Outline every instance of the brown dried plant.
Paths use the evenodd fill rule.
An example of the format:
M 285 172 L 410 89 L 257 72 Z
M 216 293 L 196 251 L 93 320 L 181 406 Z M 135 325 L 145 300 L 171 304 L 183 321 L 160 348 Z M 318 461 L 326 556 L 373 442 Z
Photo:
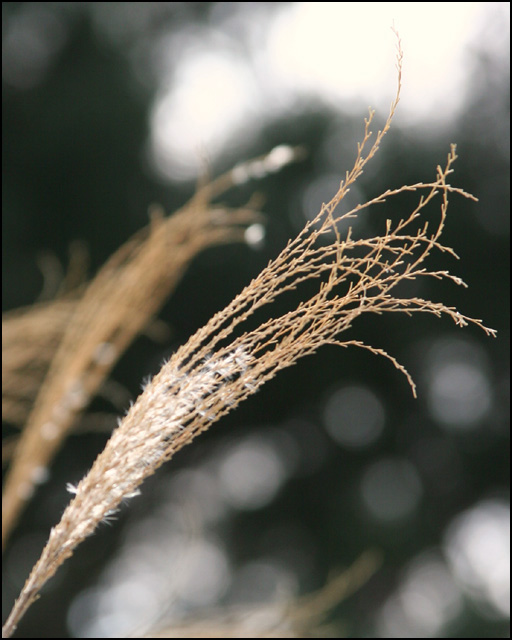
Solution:
M 3 492 L 2 519 L 2 540 L 3 546 L 24 505 L 32 496 L 35 486 L 45 478 L 48 464 L 117 361 L 137 334 L 145 328 L 162 305 L 195 255 L 208 246 L 223 243 L 245 241 L 246 227 L 262 219 L 255 209 L 256 199 L 244 207 L 233 210 L 211 203 L 213 199 L 241 181 L 241 170 L 248 177 L 276 171 L 300 155 L 299 150 L 283 146 L 274 149 L 270 154 L 239 166 L 213 181 L 201 186 L 191 201 L 167 220 L 159 207 L 152 208 L 150 226 L 142 230 L 116 251 L 89 284 L 51 302 L 12 312 L 3 321 L 3 415 L 16 423 L 26 415 L 27 405 L 35 394 L 36 386 L 40 389 L 19 441 L 12 455 L 12 461 Z
M 76 300 L 57 299 L 51 302 L 40 303 L 29 307 L 6 312 L 2 319 L 2 418 L 13 425 L 23 425 L 27 418 L 35 398 L 60 341 L 71 318 L 76 305 Z
M 320 590 L 295 599 L 281 598 L 274 602 L 251 605 L 234 606 L 221 611 L 209 611 L 199 618 L 186 619 L 170 626 L 162 626 L 153 628 L 139 637 L 150 638 L 314 638 L 339 637 L 336 630 L 325 624 L 325 619 L 334 607 L 365 585 L 379 567 L 382 559 L 376 551 L 365 551 L 351 566 L 329 580 Z
M 150 382 L 122 420 L 89 472 L 76 487 L 69 487 L 75 495 L 52 532 L 40 558 L 34 567 L 4 627 L 5 637 L 11 635 L 21 617 L 36 598 L 41 588 L 76 547 L 125 499 L 137 494 L 139 485 L 177 451 L 256 391 L 279 371 L 294 364 L 301 357 L 312 354 L 322 345 L 357 346 L 386 357 L 406 376 L 415 395 L 415 385 L 405 368 L 383 350 L 354 339 L 344 340 L 339 337 L 364 313 L 381 314 L 385 312 L 412 314 L 418 312 L 449 316 L 459 327 L 473 323 L 490 335 L 495 335 L 494 330 L 444 304 L 420 298 L 403 298 L 394 292 L 400 283 L 422 277 L 447 278 L 458 284 L 464 284 L 461 279 L 439 270 L 429 271 L 423 264 L 434 249 L 456 256 L 453 250 L 442 245 L 440 239 L 445 224 L 449 193 L 473 199 L 471 195 L 447 182 L 456 158 L 455 145 L 451 146 L 445 166 L 438 166 L 434 181 L 391 189 L 346 213 L 338 215 L 335 210 L 378 149 L 391 124 L 400 97 L 402 62 L 402 49 L 398 43 L 398 89 L 385 125 L 374 138 L 370 129 L 375 113 L 370 110 L 353 167 L 341 182 L 337 193 L 283 250 L 225 309 L 218 313 L 169 359 Z M 350 229 L 344 238 L 339 231 L 339 221 L 356 217 L 363 210 L 400 194 L 422 191 L 415 207 L 408 216 L 394 223 L 387 219 L 382 234 L 369 238 L 354 238 Z M 306 282 L 317 285 L 316 291 L 296 307 L 275 317 L 268 317 L 255 328 L 249 327 L 253 314 Z M 436 197 L 440 198 L 440 216 L 431 230 L 428 222 L 418 224 L 423 211 Z M 69 386 L 70 397 L 77 404 L 82 403 L 82 396 Z M 248 166 L 237 169 L 238 180 L 246 177 Z M 107 270 L 102 285 L 106 287 L 113 274 Z M 76 380 L 67 373 L 66 385 Z

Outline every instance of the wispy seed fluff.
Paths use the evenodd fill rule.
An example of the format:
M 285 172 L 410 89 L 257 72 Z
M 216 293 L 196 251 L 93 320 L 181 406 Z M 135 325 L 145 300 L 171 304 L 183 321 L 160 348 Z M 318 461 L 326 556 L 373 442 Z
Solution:
M 355 345 L 387 357 L 406 375 L 414 391 L 414 383 L 403 367 L 382 349 L 354 341 L 339 338 L 362 313 L 380 314 L 386 311 L 411 314 L 415 311 L 450 316 L 457 325 L 475 324 L 491 335 L 495 334 L 480 321 L 464 316 L 452 307 L 419 298 L 406 299 L 395 297 L 394 289 L 402 281 L 424 277 L 447 278 L 459 284 L 460 280 L 445 271 L 427 271 L 422 263 L 435 248 L 454 253 L 439 242 L 446 215 L 448 192 L 463 192 L 445 183 L 456 156 L 452 146 L 445 169 L 438 168 L 437 181 L 413 186 L 428 191 L 410 217 L 393 224 L 386 220 L 384 235 L 356 241 L 349 234 L 343 241 L 337 231 L 336 223 L 348 213 L 335 219 L 333 202 L 324 206 L 316 219 L 229 304 L 183 345 L 151 380 L 115 431 L 89 473 L 77 486 L 75 496 L 54 533 L 64 536 L 59 544 L 74 546 L 80 538 L 91 533 L 101 519 L 135 491 L 142 481 L 178 450 L 245 399 L 279 371 L 326 344 Z M 255 329 L 233 338 L 236 326 L 242 324 L 259 308 L 272 303 L 277 297 L 307 280 L 318 281 L 317 292 L 295 308 L 275 318 L 270 318 Z M 418 229 L 414 224 L 420 210 L 438 193 L 442 193 L 440 221 L 431 232 L 426 225 Z M 333 243 L 328 245 L 314 242 L 329 230 L 333 231 Z M 371 202 L 382 201 L 383 195 Z
M 105 516 L 110 515 L 121 501 L 138 494 L 137 486 L 176 451 L 211 424 L 218 416 L 218 412 L 230 408 L 252 391 L 242 379 L 247 373 L 250 359 L 240 346 L 233 351 L 219 355 L 210 354 L 195 365 L 182 365 L 183 361 L 191 359 L 187 348 L 182 348 L 146 385 L 144 390 L 112 435 L 104 450 L 96 460 L 89 474 L 76 486 L 68 485 L 68 490 L 75 495 L 63 516 L 66 526 L 65 534 L 68 540 L 88 535 Z
M 455 256 L 454 251 L 441 244 L 440 238 L 445 225 L 449 193 L 473 197 L 446 182 L 457 156 L 452 145 L 444 168 L 438 167 L 434 181 L 405 186 L 384 193 L 344 214 L 336 214 L 336 208 L 377 151 L 389 127 L 399 99 L 402 52 L 398 47 L 398 91 L 383 129 L 373 139 L 370 127 L 374 113 L 370 110 L 353 167 L 341 182 L 338 192 L 265 269 L 224 309 L 218 313 L 180 348 L 153 378 L 122 420 L 88 474 L 73 490 L 75 495 L 49 539 L 6 623 L 5 634 L 9 635 L 42 586 L 81 541 L 126 498 L 132 496 L 142 482 L 177 451 L 255 391 L 278 372 L 325 345 L 358 346 L 388 358 L 408 378 L 414 393 L 414 383 L 403 367 L 383 350 L 343 336 L 362 314 L 403 313 L 410 316 L 416 312 L 449 316 L 459 327 L 473 323 L 490 335 L 496 334 L 479 320 L 470 318 L 443 304 L 420 298 L 402 298 L 395 288 L 402 282 L 428 277 L 452 280 L 456 285 L 463 282 L 446 271 L 429 271 L 424 263 L 433 251 L 438 250 Z M 341 220 L 355 217 L 366 208 L 402 193 L 422 191 L 415 209 L 398 221 L 382 220 L 382 233 L 368 238 L 353 238 L 351 229 L 344 238 L 339 230 Z M 273 318 L 275 307 L 271 304 L 280 296 L 298 288 L 307 281 L 308 296 L 294 308 Z M 424 209 L 435 197 L 441 202 L 437 223 L 426 224 L 420 221 Z M 268 318 L 249 331 L 246 322 L 256 311 L 269 306 Z M 272 162 L 263 168 L 268 171 L 290 158 L 287 148 L 275 152 Z M 260 168 L 251 165 L 244 167 L 245 174 Z

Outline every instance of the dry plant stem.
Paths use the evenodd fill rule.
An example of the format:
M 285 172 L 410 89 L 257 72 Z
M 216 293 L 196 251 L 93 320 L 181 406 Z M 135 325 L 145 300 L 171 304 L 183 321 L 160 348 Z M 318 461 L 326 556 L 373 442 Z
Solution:
M 174 624 L 170 627 L 153 628 L 141 636 L 147 638 L 199 638 L 203 637 L 230 638 L 241 638 L 245 637 L 262 638 L 271 637 L 280 638 L 291 637 L 295 638 L 322 637 L 319 631 L 324 619 L 333 608 L 349 597 L 366 583 L 379 567 L 381 560 L 380 555 L 372 551 L 367 551 L 356 560 L 353 565 L 336 576 L 331 577 L 325 586 L 318 591 L 298 598 L 287 599 L 281 598 L 274 602 L 252 605 L 230 607 L 219 612 L 215 610 L 208 615 Z M 138 634 L 131 637 L 142 637 Z M 329 634 L 325 637 L 333 637 Z
M 32 404 L 57 348 L 74 311 L 76 304 L 76 300 L 55 300 L 26 308 L 13 310 L 4 314 L 2 320 L 2 418 L 11 424 L 22 425 L 26 420 Z
M 491 336 L 496 332 L 483 326 L 482 321 L 469 318 L 444 304 L 418 298 L 404 299 L 393 295 L 394 288 L 403 281 L 420 277 L 449 278 L 459 285 L 463 282 L 446 271 L 428 271 L 422 264 L 434 249 L 454 253 L 439 242 L 445 221 L 449 192 L 473 197 L 446 183 L 457 155 L 452 144 L 445 168 L 438 167 L 436 180 L 391 190 L 343 215 L 336 216 L 335 209 L 377 149 L 389 127 L 399 99 L 402 53 L 399 45 L 398 62 L 398 91 L 385 126 L 368 149 L 373 110 L 365 121 L 365 129 L 353 169 L 347 173 L 336 195 L 303 230 L 222 312 L 218 313 L 183 346 L 170 359 L 146 387 L 113 434 L 86 477 L 72 490 L 76 495 L 66 509 L 59 524 L 54 527 L 41 557 L 34 567 L 4 627 L 4 636 L 9 636 L 44 584 L 80 542 L 117 509 L 121 501 L 136 494 L 141 483 L 177 451 L 256 391 L 280 370 L 292 365 L 301 357 L 312 354 L 322 345 L 358 346 L 389 358 L 407 377 L 414 391 L 414 384 L 405 369 L 387 352 L 352 339 L 343 341 L 339 336 L 363 313 L 403 313 L 426 312 L 438 316 L 449 315 L 459 327 L 473 322 Z M 424 194 L 409 216 L 394 224 L 387 219 L 384 234 L 367 239 L 353 239 L 350 231 L 344 240 L 337 229 L 340 220 L 353 217 L 361 210 L 404 192 L 421 190 Z M 255 312 L 306 281 L 317 281 L 317 292 L 283 315 L 269 318 L 256 328 L 234 337 L 234 331 Z M 437 195 L 442 199 L 439 221 L 431 233 L 426 222 L 421 226 L 415 223 L 423 210 Z M 327 237 L 331 242 L 321 244 Z
M 45 469 L 77 417 L 88 404 L 107 375 L 132 340 L 146 325 L 178 281 L 187 265 L 198 252 L 210 245 L 244 240 L 244 227 L 261 218 L 250 208 L 230 211 L 224 208 L 211 206 L 199 192 L 189 205 L 166 221 L 158 211 L 153 216 L 149 229 L 139 234 L 115 253 L 87 288 L 80 300 L 43 308 L 35 317 L 40 320 L 57 316 L 58 322 L 47 334 L 51 338 L 43 352 L 43 362 L 56 351 L 45 379 L 14 454 L 4 490 L 2 513 L 2 539 L 4 543 L 26 501 L 31 497 L 35 486 L 45 474 Z M 36 340 L 15 340 L 30 322 L 34 326 L 31 318 L 19 317 L 8 324 L 13 342 L 6 365 L 16 360 L 18 369 L 25 372 L 27 360 L 44 337 L 43 331 Z M 20 409 L 19 398 L 7 403 L 7 410 L 13 413 Z M 26 398 L 32 390 L 29 376 L 21 393 Z M 16 379 L 12 364 L 7 381 Z M 63 335 L 57 334 L 65 327 Z M 57 349 L 54 343 L 60 339 Z
M 2 419 L 20 427 L 24 425 L 46 373 L 75 310 L 77 302 L 83 293 L 87 269 L 88 255 L 82 243 L 73 242 L 70 246 L 70 259 L 66 274 L 62 274 L 60 265 L 55 257 L 44 256 L 38 260 L 43 276 L 43 287 L 37 303 L 23 308 L 6 312 L 2 316 Z

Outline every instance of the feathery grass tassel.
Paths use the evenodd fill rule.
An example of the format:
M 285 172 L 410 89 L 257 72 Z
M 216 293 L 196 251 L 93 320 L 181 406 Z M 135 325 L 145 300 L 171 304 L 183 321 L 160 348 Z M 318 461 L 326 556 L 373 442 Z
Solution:
M 385 125 L 364 155 L 371 136 L 372 110 L 366 120 L 363 139 L 359 145 L 354 166 L 341 183 L 338 192 L 265 269 L 222 311 L 217 314 L 179 349 L 146 386 L 117 428 L 85 478 L 73 489 L 75 496 L 54 528 L 40 559 L 33 569 L 4 627 L 4 637 L 10 637 L 19 620 L 45 583 L 82 540 L 93 532 L 98 524 L 117 508 L 122 500 L 134 495 L 141 483 L 177 451 L 256 391 L 278 372 L 327 344 L 362 347 L 387 358 L 406 375 L 414 393 L 414 382 L 401 364 L 383 350 L 352 339 L 343 341 L 340 336 L 363 313 L 401 312 L 409 315 L 420 312 L 449 316 L 459 327 L 474 323 L 491 336 L 495 331 L 443 304 L 419 298 L 397 298 L 393 291 L 402 281 L 423 277 L 446 278 L 463 285 L 461 280 L 445 271 L 428 271 L 423 263 L 434 249 L 456 254 L 440 243 L 448 205 L 448 194 L 453 193 L 472 198 L 470 194 L 449 185 L 446 180 L 456 159 L 455 146 L 451 147 L 445 167 L 438 167 L 436 179 L 429 183 L 419 183 L 390 190 L 345 214 L 336 216 L 336 208 L 377 150 L 389 127 L 399 99 L 402 55 L 399 43 L 398 60 L 398 90 Z M 383 234 L 366 239 L 353 239 L 351 229 L 343 240 L 338 229 L 339 222 L 389 198 L 409 191 L 421 191 L 423 195 L 409 216 L 394 223 L 387 219 Z M 308 281 L 317 283 L 316 293 L 279 317 L 270 317 L 257 327 L 233 338 L 234 334 L 255 311 L 273 303 L 280 296 Z M 432 232 L 426 224 L 418 226 L 417 222 L 425 207 L 437 197 L 441 199 L 439 220 Z M 325 244 L 325 237 L 332 237 L 332 243 Z

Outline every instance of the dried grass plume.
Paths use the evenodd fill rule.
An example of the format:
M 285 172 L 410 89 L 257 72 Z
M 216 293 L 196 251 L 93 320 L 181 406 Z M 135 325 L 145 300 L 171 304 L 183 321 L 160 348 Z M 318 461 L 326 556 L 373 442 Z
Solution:
M 167 361 L 150 382 L 122 420 L 89 472 L 76 487 L 70 487 L 74 495 L 61 520 L 52 530 L 47 544 L 32 571 L 4 627 L 4 637 L 10 636 L 23 613 L 32 604 L 43 585 L 82 541 L 127 498 L 136 494 L 142 482 L 177 451 L 255 392 L 278 372 L 325 345 L 357 346 L 386 357 L 406 376 L 415 394 L 414 383 L 404 367 L 382 349 L 343 336 L 362 314 L 403 313 L 409 315 L 424 313 L 449 317 L 460 327 L 473 323 L 490 335 L 496 334 L 479 320 L 465 316 L 450 306 L 418 297 L 404 298 L 395 293 L 399 283 L 420 278 L 450 279 L 457 284 L 465 284 L 446 270 L 429 271 L 425 264 L 433 250 L 455 255 L 454 251 L 440 243 L 451 194 L 474 199 L 471 195 L 448 183 L 457 156 L 455 145 L 451 145 L 444 166 L 438 166 L 433 180 L 391 189 L 346 213 L 337 215 L 337 207 L 377 151 L 389 128 L 399 100 L 403 51 L 398 43 L 398 89 L 383 129 L 373 136 L 371 130 L 374 112 L 370 109 L 352 169 L 346 173 L 336 194 L 266 268 L 224 309 L 218 313 Z M 409 215 L 397 221 L 382 220 L 382 234 L 367 238 L 356 238 L 350 229 L 344 238 L 339 231 L 339 222 L 358 216 L 366 209 L 406 192 L 418 192 L 418 202 Z M 272 302 L 306 282 L 317 285 L 315 291 L 295 307 L 277 316 L 272 316 Z M 422 220 L 425 207 L 435 200 L 440 204 L 437 222 Z M 268 308 L 267 317 L 254 329 L 249 321 L 254 314 Z M 239 177 L 243 180 L 249 166 L 237 168 Z

